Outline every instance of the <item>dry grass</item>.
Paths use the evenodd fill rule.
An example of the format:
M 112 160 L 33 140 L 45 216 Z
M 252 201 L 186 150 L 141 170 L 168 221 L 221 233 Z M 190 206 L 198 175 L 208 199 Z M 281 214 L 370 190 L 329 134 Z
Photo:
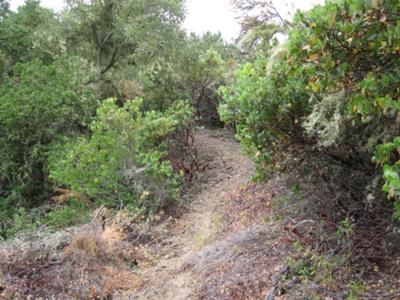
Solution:
M 128 242 L 122 228 L 116 220 L 107 220 L 107 224 L 99 224 L 95 219 L 92 223 L 81 227 L 76 234 L 66 234 L 64 238 L 55 239 L 51 247 L 43 247 L 43 241 L 38 240 L 30 241 L 28 250 L 21 249 L 21 244 L 17 243 L 11 247 L 0 249 L 0 299 L 26 299 L 30 297 L 35 300 L 40 298 L 71 299 L 108 299 L 118 292 L 134 290 L 143 284 L 141 278 L 131 269 L 142 257 L 135 245 Z
M 59 188 L 55 188 L 53 191 L 54 195 L 51 199 L 56 203 L 59 204 L 64 204 L 68 202 L 72 198 L 76 199 L 81 203 L 87 206 L 88 207 L 93 208 L 93 204 L 88 197 L 81 193 L 76 192 L 66 189 Z
M 125 81 L 120 81 L 118 84 L 120 91 L 122 95 L 125 99 L 133 99 L 136 97 L 140 97 L 144 95 L 143 90 L 139 83 L 137 81 L 133 80 L 123 80 Z
M 104 290 L 110 290 L 111 288 L 114 290 L 119 290 L 123 291 L 130 290 L 133 288 L 141 286 L 143 282 L 141 278 L 135 273 L 131 271 L 122 271 L 122 272 L 111 267 L 110 267 L 105 270 L 105 272 L 109 277 L 104 286 Z
M 75 237 L 70 246 L 66 249 L 66 253 L 65 256 L 69 256 L 70 255 L 76 251 L 83 251 L 87 254 L 93 257 L 97 257 L 98 256 L 99 248 L 99 242 L 94 235 L 88 235 L 81 234 L 76 237 Z
M 73 239 L 69 246 L 65 249 L 64 253 L 64 257 L 68 257 L 77 253 L 82 254 L 82 252 L 87 255 L 91 257 L 100 259 L 110 257 L 108 256 L 114 257 L 118 251 L 122 241 L 123 236 L 121 229 L 116 226 L 109 226 L 102 230 L 95 230 L 87 232 L 80 233 L 75 237 Z

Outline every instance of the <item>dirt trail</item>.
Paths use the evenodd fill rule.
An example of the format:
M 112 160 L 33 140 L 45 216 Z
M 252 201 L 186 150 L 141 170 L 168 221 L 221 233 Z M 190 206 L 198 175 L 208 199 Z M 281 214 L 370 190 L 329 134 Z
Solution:
M 266 182 L 255 184 L 249 182 L 254 172 L 254 164 L 243 155 L 240 145 L 221 131 L 200 130 L 197 134 L 198 149 L 203 157 L 208 157 L 209 167 L 186 194 L 183 202 L 189 204 L 181 210 L 175 206 L 166 214 L 155 215 L 149 222 L 134 223 L 123 214 L 109 218 L 106 228 L 95 217 L 91 223 L 51 233 L 44 229 L 28 233 L 0 246 L 0 299 L 109 299 L 218 300 L 291 300 L 314 299 L 317 295 L 324 299 L 345 299 L 348 294 L 347 282 L 338 277 L 328 286 L 324 280 L 331 275 L 322 269 L 322 277 L 300 280 L 297 270 L 308 272 L 310 265 L 304 263 L 306 258 L 292 245 L 302 236 L 299 230 L 295 233 L 293 225 L 303 223 L 285 215 L 285 211 L 296 209 L 297 197 L 292 191 L 286 177 L 278 174 Z M 372 276 L 368 281 L 372 289 L 366 290 L 364 299 L 399 299 L 398 276 L 390 270 L 385 274 Z M 115 231 L 128 223 L 127 231 Z M 391 290 L 387 290 L 387 286 L 394 286 Z
M 199 283 L 198 277 L 193 267 L 193 260 L 200 255 L 202 249 L 206 249 L 211 242 L 216 239 L 216 234 L 218 230 L 219 217 L 216 210 L 228 200 L 230 194 L 248 183 L 251 176 L 254 172 L 254 164 L 244 156 L 238 143 L 229 138 L 225 138 L 216 132 L 203 130 L 198 134 L 199 146 L 199 151 L 213 157 L 211 170 L 206 173 L 207 178 L 201 188 L 200 192 L 194 197 L 189 208 L 189 212 L 179 219 L 173 230 L 162 244 L 169 245 L 162 250 L 162 255 L 155 265 L 146 269 L 139 271 L 146 282 L 140 290 L 124 295 L 119 295 L 118 299 L 169 299 L 173 300 L 188 299 L 197 299 L 196 288 Z
M 0 298 L 11 299 L 136 299 L 188 300 L 193 299 L 264 299 L 271 289 L 271 278 L 280 267 L 282 252 L 278 245 L 279 232 L 273 222 L 264 222 L 270 214 L 271 199 L 273 194 L 268 186 L 254 185 L 249 182 L 254 172 L 254 164 L 243 155 L 239 143 L 222 131 L 203 130 L 197 132 L 197 147 L 202 157 L 207 157 L 208 169 L 202 173 L 183 198 L 184 208 L 174 207 L 166 214 L 155 215 L 149 222 L 134 223 L 123 213 L 107 219 L 106 230 L 102 219 L 96 217 L 88 224 L 69 228 L 52 233 L 45 229 L 27 233 L 0 247 Z M 126 225 L 125 231 L 116 230 Z
M 239 143 L 221 131 L 202 130 L 197 133 L 198 149 L 201 154 L 209 157 L 209 168 L 205 173 L 205 180 L 201 180 L 200 189 L 192 190 L 193 196 L 185 214 L 171 221 L 162 220 L 155 228 L 155 234 L 150 234 L 150 241 L 144 242 L 143 246 L 149 246 L 156 255 L 150 257 L 151 266 L 140 265 L 137 274 L 141 280 L 140 288 L 114 294 L 112 299 L 163 300 L 290 300 L 317 299 L 346 299 L 347 287 L 332 285 L 330 290 L 322 279 L 299 280 L 298 270 L 306 270 L 301 254 L 293 245 L 301 233 L 296 235 L 291 229 L 295 220 L 283 215 L 276 208 L 291 205 L 296 198 L 286 178 L 278 174 L 266 182 L 255 184 L 249 182 L 254 172 L 254 164 L 243 154 Z M 373 293 L 379 297 L 369 296 L 361 299 L 399 299 L 398 295 L 391 297 L 374 288 Z M 297 259 L 298 265 L 293 267 L 288 262 L 288 258 Z

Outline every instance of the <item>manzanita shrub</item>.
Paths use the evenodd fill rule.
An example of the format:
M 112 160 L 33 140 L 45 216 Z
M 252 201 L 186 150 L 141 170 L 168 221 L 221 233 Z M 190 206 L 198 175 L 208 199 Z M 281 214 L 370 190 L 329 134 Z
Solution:
M 375 149 L 377 162 L 383 166 L 383 176 L 386 182 L 383 190 L 389 193 L 390 198 L 399 199 L 399 187 L 398 155 L 397 151 L 398 145 L 400 104 L 399 99 L 400 89 L 398 84 L 400 77 L 400 3 L 396 1 L 355 1 L 343 0 L 341 1 L 330 1 L 324 6 L 318 6 L 306 15 L 300 14 L 297 19 L 302 25 L 303 30 L 295 30 L 291 36 L 290 54 L 303 59 L 302 66 L 310 70 L 311 77 L 309 83 L 317 99 L 317 104 L 323 104 L 327 96 L 343 91 L 336 103 L 336 113 L 331 113 L 324 126 L 328 126 L 340 119 L 347 127 L 338 131 L 338 139 L 332 145 L 340 146 L 346 144 L 351 146 L 353 150 L 369 158 Z
M 236 122 L 239 137 L 255 157 L 260 170 L 283 165 L 289 161 L 293 163 L 293 146 L 299 151 L 310 148 L 314 151 L 334 153 L 335 157 L 346 162 L 350 166 L 357 163 L 367 167 L 369 171 L 374 169 L 372 156 L 379 167 L 385 183 L 383 191 L 388 193 L 389 198 L 399 201 L 399 177 L 400 87 L 398 83 L 400 79 L 400 2 L 396 0 L 370 0 L 338 0 L 327 1 L 325 5 L 314 7 L 309 13 L 298 13 L 288 36 L 287 42 L 264 59 L 260 60 L 253 65 L 245 65 L 237 72 L 235 85 L 221 89 L 225 99 L 220 108 L 221 117 L 226 121 Z M 395 206 L 399 207 L 397 215 L 400 215 L 400 205 Z
M 166 141 L 168 136 L 182 126 L 188 125 L 192 118 L 193 110 L 186 102 L 178 101 L 164 112 L 154 111 L 141 112 L 142 100 L 138 98 L 127 102 L 121 107 L 117 106 L 115 99 L 109 99 L 104 101 L 97 111 L 97 116 L 90 125 L 91 133 L 89 137 L 82 137 L 57 143 L 52 149 L 49 161 L 50 178 L 77 193 L 81 193 L 89 197 L 98 204 L 105 204 L 111 207 L 136 209 L 143 208 L 154 210 L 168 201 L 177 199 L 182 174 L 174 169 L 171 164 L 166 158 L 169 150 Z
M 302 68 L 292 69 L 287 63 L 283 63 L 288 57 L 287 49 L 279 48 L 271 55 L 270 61 L 260 59 L 253 64 L 247 64 L 237 71 L 235 83 L 228 87 L 221 87 L 224 100 L 220 105 L 219 110 L 221 118 L 226 122 L 235 122 L 237 131 L 237 135 L 248 151 L 255 159 L 257 166 L 256 178 L 263 179 L 273 170 L 280 170 L 286 165 L 283 160 L 283 150 L 296 145 L 304 140 L 304 136 L 301 124 L 303 118 L 309 114 L 311 107 L 309 103 L 309 96 L 307 88 L 308 83 L 307 78 Z

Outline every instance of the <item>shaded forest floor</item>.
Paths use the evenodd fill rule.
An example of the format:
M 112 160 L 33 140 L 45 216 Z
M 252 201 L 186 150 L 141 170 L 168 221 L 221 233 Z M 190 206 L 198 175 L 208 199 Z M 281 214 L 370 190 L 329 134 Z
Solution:
M 147 222 L 131 222 L 131 216 L 120 214 L 107 219 L 107 210 L 101 208 L 95 212 L 91 223 L 50 234 L 40 231 L 23 236 L 0 246 L 0 299 L 168 299 L 172 300 L 189 299 L 345 299 L 353 293 L 361 297 L 351 299 L 398 299 L 399 294 L 394 282 L 389 282 L 384 274 L 374 277 L 370 284 L 374 292 L 370 294 L 368 288 L 347 287 L 341 280 L 340 271 L 335 270 L 333 277 L 318 282 L 305 278 L 299 278 L 298 265 L 289 267 L 287 258 L 299 259 L 303 257 L 287 229 L 293 220 L 275 213 L 274 208 L 281 200 L 293 194 L 283 178 L 278 176 L 264 184 L 254 184 L 250 182 L 255 166 L 242 152 L 240 145 L 223 131 L 199 130 L 197 137 L 199 153 L 206 158 L 208 167 L 185 197 L 188 204 L 161 213 Z M 305 265 L 301 271 L 312 273 Z

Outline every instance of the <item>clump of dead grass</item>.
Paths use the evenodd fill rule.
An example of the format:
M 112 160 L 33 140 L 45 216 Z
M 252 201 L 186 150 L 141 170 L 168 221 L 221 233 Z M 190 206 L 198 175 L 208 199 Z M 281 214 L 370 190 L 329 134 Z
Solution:
M 87 258 L 86 255 L 93 259 L 115 259 L 115 254 L 123 247 L 122 238 L 122 230 L 116 226 L 109 226 L 101 230 L 92 230 L 88 232 L 82 232 L 75 236 L 68 247 L 64 251 L 64 257 L 74 256 L 78 256 L 83 258 Z

